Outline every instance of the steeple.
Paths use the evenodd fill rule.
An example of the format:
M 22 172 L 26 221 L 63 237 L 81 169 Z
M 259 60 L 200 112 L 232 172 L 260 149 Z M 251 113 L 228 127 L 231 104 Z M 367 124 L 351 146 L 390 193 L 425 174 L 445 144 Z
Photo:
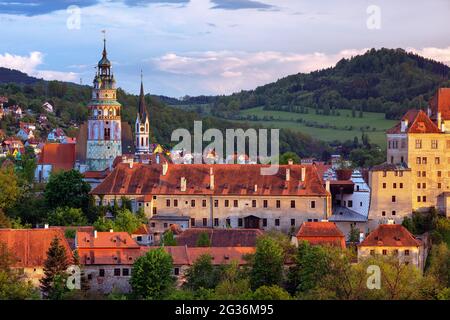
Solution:
M 145 98 L 143 84 L 143 78 L 142 69 L 141 71 L 141 79 L 140 94 L 139 98 L 138 111 L 140 119 L 143 122 L 145 122 L 147 116 L 146 109 Z

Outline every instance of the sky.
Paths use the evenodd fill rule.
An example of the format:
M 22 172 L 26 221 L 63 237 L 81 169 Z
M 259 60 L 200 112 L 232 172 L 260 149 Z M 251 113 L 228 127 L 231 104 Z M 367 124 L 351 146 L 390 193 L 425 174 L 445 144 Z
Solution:
M 0 66 L 20 70 L 30 75 L 49 80 L 54 79 L 92 85 L 96 65 L 101 56 L 104 35 L 101 30 L 106 30 L 108 56 L 113 64 L 113 69 L 118 85 L 130 93 L 139 93 L 141 68 L 143 70 L 145 92 L 174 97 L 225 94 L 252 89 L 291 74 L 307 72 L 332 66 L 341 59 L 360 54 L 371 48 L 402 48 L 450 65 L 450 0 L 319 0 L 57 0 L 0 0 Z

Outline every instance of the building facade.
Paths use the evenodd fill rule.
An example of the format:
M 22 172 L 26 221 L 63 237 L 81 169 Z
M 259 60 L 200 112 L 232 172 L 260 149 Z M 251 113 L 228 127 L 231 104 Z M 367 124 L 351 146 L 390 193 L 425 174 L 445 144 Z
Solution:
M 104 47 L 101 59 L 98 64 L 98 69 L 93 82 L 92 99 L 89 105 L 88 127 L 86 153 L 86 162 L 88 170 L 101 171 L 109 167 L 117 156 L 122 155 L 121 130 L 121 106 L 116 98 L 116 83 L 113 75 L 111 71 L 111 62 L 107 59 L 106 42 L 104 40 Z
M 135 123 L 135 152 L 137 155 L 150 154 L 150 142 L 149 138 L 150 128 L 146 105 L 145 102 L 145 98 L 142 79 L 141 78 L 141 83 L 139 100 L 138 111 Z

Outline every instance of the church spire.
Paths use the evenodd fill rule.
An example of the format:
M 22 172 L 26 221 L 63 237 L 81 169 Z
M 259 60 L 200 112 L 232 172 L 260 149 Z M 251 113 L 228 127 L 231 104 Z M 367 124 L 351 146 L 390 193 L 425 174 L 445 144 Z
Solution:
M 146 108 L 144 91 L 143 84 L 143 78 L 142 69 L 141 71 L 141 83 L 140 90 L 139 103 L 138 108 L 139 116 L 143 122 L 145 121 L 146 117 Z

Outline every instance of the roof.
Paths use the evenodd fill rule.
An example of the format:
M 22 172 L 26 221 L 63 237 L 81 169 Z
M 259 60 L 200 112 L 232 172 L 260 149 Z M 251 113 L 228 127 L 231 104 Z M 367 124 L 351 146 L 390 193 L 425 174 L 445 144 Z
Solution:
M 340 231 L 334 222 L 304 222 L 301 226 L 296 236 L 298 240 L 304 240 L 308 242 L 312 245 L 324 245 L 339 246 L 345 249 L 345 238 L 344 234 Z
M 387 130 L 387 134 L 412 133 L 442 133 L 437 126 L 428 116 L 425 112 L 421 110 L 411 109 L 404 115 L 399 123 L 391 129 Z M 401 132 L 401 122 L 407 120 L 408 123 L 407 127 L 406 132 Z
M 385 163 L 378 165 L 374 166 L 369 170 L 372 171 L 401 171 L 399 170 L 408 171 L 412 170 L 409 168 L 404 164 L 398 164 Z
M 439 88 L 435 95 L 430 101 L 430 107 L 432 111 L 434 117 L 436 117 L 438 112 L 442 113 L 441 114 L 441 119 L 444 120 L 450 120 L 450 88 Z
M 358 246 L 365 247 L 365 246 L 372 247 L 382 246 L 393 247 L 416 247 L 421 245 L 421 242 L 412 235 L 406 228 L 401 225 L 395 224 L 381 224 L 365 238 Z
M 108 175 L 109 171 L 109 169 L 105 169 L 104 171 L 85 171 L 83 174 L 84 178 L 87 179 L 103 179 Z
M 97 232 L 95 233 L 79 231 L 76 234 L 76 244 L 78 249 L 100 248 L 104 249 L 131 248 L 139 248 L 139 246 L 131 236 L 126 232 Z
M 47 252 L 50 246 L 52 240 L 56 237 L 60 239 L 60 243 L 65 247 L 67 255 L 70 260 L 72 259 L 72 252 L 62 230 L 57 228 L 50 229 L 0 229 L 0 242 L 6 243 L 8 250 L 16 256 L 17 260 L 13 267 L 25 268 L 23 267 L 43 267 L 44 263 L 47 258 Z
M 75 144 L 46 143 L 42 149 L 39 157 L 38 164 L 43 164 L 52 165 L 54 170 L 69 170 L 73 168 L 75 164 Z
M 251 164 L 253 165 L 221 164 L 210 165 L 206 164 L 168 164 L 167 172 L 163 175 L 162 165 L 134 163 L 131 168 L 128 163 L 119 163 L 109 175 L 96 187 L 90 193 L 101 195 L 107 194 L 122 195 L 168 194 L 179 195 L 187 194 L 216 195 L 244 195 L 313 196 L 328 196 L 329 192 L 325 190 L 314 166 L 308 165 L 285 165 L 279 166 L 278 174 L 270 175 L 261 175 L 260 169 L 269 165 Z M 212 191 L 209 186 L 210 182 L 210 170 L 213 170 L 215 187 Z M 182 177 L 186 177 L 186 191 L 181 191 L 180 182 Z M 300 181 L 302 168 L 305 168 L 305 182 Z M 290 180 L 286 181 L 286 170 L 290 168 Z
M 209 237 L 211 247 L 256 247 L 256 238 L 264 233 L 258 229 L 222 229 L 200 228 L 190 228 L 182 232 L 176 239 L 178 245 L 193 247 L 197 247 L 197 241 L 201 233 L 207 233 Z
M 134 235 L 149 234 L 149 232 L 148 228 L 146 224 L 141 224 L 141 226 L 132 233 Z
M 334 206 L 333 211 L 333 213 L 331 217 L 329 217 L 329 221 L 334 222 L 341 222 L 345 221 L 348 222 L 365 222 L 369 219 L 367 217 L 352 210 L 346 207 L 338 206 Z

